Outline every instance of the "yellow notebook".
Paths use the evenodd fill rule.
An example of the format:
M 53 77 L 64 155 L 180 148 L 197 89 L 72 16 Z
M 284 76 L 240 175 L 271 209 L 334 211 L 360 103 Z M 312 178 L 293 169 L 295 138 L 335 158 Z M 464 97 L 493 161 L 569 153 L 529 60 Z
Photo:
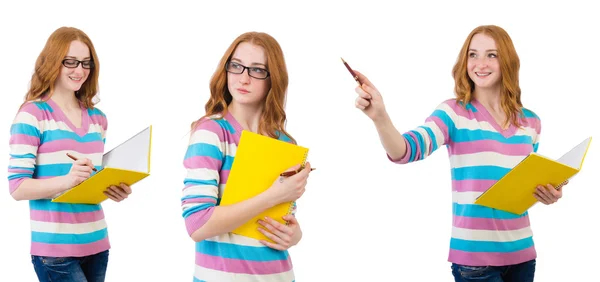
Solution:
M 297 164 L 305 165 L 309 149 L 283 141 L 243 130 L 241 136 L 227 182 L 220 202 L 222 206 L 234 204 L 253 197 L 267 190 L 279 176 L 283 172 Z M 286 224 L 282 217 L 290 213 L 294 207 L 295 202 L 286 202 L 273 207 L 260 214 L 231 232 L 241 235 L 261 240 L 270 240 L 256 229 L 261 226 L 256 221 L 267 216 L 281 223 Z
M 102 164 L 103 168 L 89 178 L 78 185 L 55 197 L 51 202 L 89 204 L 98 204 L 107 199 L 107 196 L 103 193 L 109 186 L 124 183 L 130 186 L 149 176 L 150 172 L 150 161 L 152 130 L 152 126 L 150 126 L 103 155 Z
M 503 177 L 475 200 L 475 204 L 489 207 L 521 215 L 536 203 L 537 199 L 533 195 L 536 189 L 537 185 L 543 185 L 550 184 L 556 187 L 561 185 L 578 173 L 581 169 L 592 138 L 590 136 L 556 161 L 536 153 L 532 153 L 525 158 Z

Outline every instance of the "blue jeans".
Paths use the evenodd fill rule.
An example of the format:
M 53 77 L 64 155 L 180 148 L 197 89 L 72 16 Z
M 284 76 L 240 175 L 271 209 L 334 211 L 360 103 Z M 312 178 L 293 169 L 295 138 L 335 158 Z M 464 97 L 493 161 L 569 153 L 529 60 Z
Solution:
M 40 282 L 104 282 L 108 259 L 108 250 L 100 253 L 83 257 L 56 257 L 32 256 L 32 262 L 38 278 Z
M 533 260 L 518 264 L 505 266 L 471 266 L 452 264 L 452 273 L 456 282 L 467 282 L 471 281 L 486 282 L 533 282 L 536 264 L 536 260 L 534 258 Z

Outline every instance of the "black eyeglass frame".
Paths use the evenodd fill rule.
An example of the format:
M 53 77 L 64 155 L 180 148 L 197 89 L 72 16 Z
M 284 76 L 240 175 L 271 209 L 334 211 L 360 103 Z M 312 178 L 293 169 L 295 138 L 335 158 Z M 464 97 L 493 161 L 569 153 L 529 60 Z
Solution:
M 253 78 L 261 80 L 265 80 L 266 79 L 270 76 L 270 72 L 267 70 L 263 68 L 255 67 L 248 67 L 236 62 L 233 62 L 229 61 L 225 64 L 225 68 L 226 72 L 232 73 L 235 74 L 242 74 L 245 72 L 244 71 L 248 70 L 248 75 Z M 256 77 L 252 75 L 250 71 L 252 69 L 258 69 L 263 71 L 266 72 L 266 76 L 264 78 L 262 77 Z M 229 70 L 230 63 L 231 64 L 235 64 L 241 67 L 242 67 L 242 71 L 238 73 L 239 72 L 233 72 Z

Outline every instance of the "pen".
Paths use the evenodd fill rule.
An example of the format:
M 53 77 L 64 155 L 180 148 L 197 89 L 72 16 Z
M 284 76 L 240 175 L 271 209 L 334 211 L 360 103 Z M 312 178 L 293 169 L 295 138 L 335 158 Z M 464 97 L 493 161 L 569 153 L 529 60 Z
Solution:
M 341 59 L 344 64 L 355 80 L 359 85 L 363 85 L 362 84 L 359 79 L 358 77 L 350 67 L 344 60 L 342 57 Z
M 70 158 L 75 161 L 79 160 L 78 159 L 72 155 L 68 153 L 65 154 Z M 92 166 L 92 170 L 96 172 L 97 172 L 97 169 L 96 168 Z
M 301 168 L 296 170 L 284 172 L 280 174 L 280 176 L 289 177 L 294 175 L 298 173 L 303 169 Z M 315 170 L 317 168 L 311 168 L 311 171 Z

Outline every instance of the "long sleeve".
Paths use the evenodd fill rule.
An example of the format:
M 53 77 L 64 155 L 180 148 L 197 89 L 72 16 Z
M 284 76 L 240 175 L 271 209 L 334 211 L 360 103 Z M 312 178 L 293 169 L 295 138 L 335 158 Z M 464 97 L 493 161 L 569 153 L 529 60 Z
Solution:
M 10 138 L 9 142 L 10 148 L 10 155 L 8 171 L 9 191 L 12 194 L 25 179 L 32 178 L 34 173 L 38 149 L 41 138 L 40 120 L 43 113 L 38 109 L 36 105 L 32 103 L 28 103 L 21 108 L 14 119 L 10 131 Z
M 450 137 L 455 129 L 456 114 L 452 107 L 453 100 L 442 102 L 425 121 L 423 125 L 402 134 L 405 139 L 406 149 L 406 155 L 402 158 L 397 160 L 393 160 L 388 156 L 389 160 L 401 164 L 422 160 L 429 156 L 440 147 L 449 143 L 451 139 Z
M 218 204 L 219 194 L 220 172 L 224 160 L 223 145 L 224 135 L 222 130 L 218 124 L 212 120 L 203 120 L 191 134 L 189 143 L 184 160 L 184 166 L 186 170 L 186 176 L 184 180 L 183 196 L 181 200 L 183 215 L 188 233 L 190 235 L 204 225 L 211 216 L 215 206 Z

